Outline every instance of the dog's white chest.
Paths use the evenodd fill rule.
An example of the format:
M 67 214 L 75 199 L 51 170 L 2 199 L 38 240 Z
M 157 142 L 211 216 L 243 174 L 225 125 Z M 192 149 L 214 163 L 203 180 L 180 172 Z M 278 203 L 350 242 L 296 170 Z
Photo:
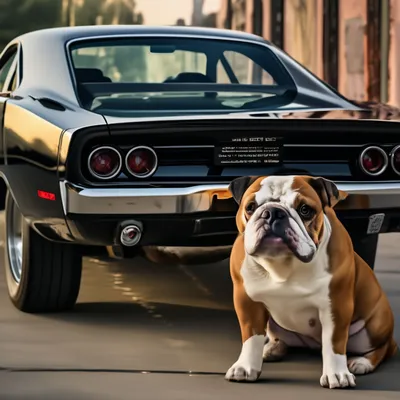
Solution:
M 242 275 L 246 292 L 252 300 L 264 303 L 271 316 L 282 328 L 308 336 L 319 339 L 321 332 L 321 326 L 319 320 L 318 309 L 329 305 L 329 286 L 331 275 L 312 265 L 306 267 L 302 266 L 303 270 L 299 269 L 293 272 L 288 279 L 282 282 L 273 279 L 273 277 L 260 267 L 256 268 L 250 265 L 244 265 L 242 268 Z

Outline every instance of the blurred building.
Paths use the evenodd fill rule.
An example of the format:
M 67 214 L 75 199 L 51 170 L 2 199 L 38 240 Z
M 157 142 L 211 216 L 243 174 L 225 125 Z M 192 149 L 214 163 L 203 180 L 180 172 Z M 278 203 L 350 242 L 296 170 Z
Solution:
M 400 63 L 396 61 L 400 58 L 400 0 L 221 0 L 221 6 L 216 19 L 217 27 L 239 30 L 257 34 L 271 41 L 280 47 L 315 74 L 329 83 L 345 95 L 356 100 L 370 100 L 386 102 L 400 106 Z

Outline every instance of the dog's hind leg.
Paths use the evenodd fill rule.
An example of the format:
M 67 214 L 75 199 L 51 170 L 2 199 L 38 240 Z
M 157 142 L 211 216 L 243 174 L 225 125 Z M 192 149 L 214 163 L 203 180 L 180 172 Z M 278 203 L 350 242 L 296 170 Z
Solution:
M 286 355 L 288 351 L 288 346 L 281 338 L 278 331 L 271 329 L 270 322 L 269 320 L 267 327 L 267 332 L 268 342 L 264 345 L 263 354 L 263 362 L 274 362 L 281 361 Z
M 393 338 L 382 346 L 368 353 L 364 356 L 351 358 L 348 361 L 348 367 L 351 373 L 355 375 L 362 375 L 367 374 L 372 372 L 380 365 L 382 361 L 395 355 L 397 351 L 397 345 Z
M 264 345 L 263 354 L 263 358 L 264 362 L 275 362 L 280 361 L 285 357 L 288 352 L 289 348 L 300 348 L 319 349 L 321 348 L 321 344 L 311 338 L 285 329 L 279 326 L 270 316 L 267 327 L 267 332 L 268 342 Z
M 263 362 L 274 362 L 281 361 L 285 357 L 288 352 L 288 345 L 287 341 L 293 342 L 293 338 L 296 334 L 285 329 L 281 327 L 270 317 L 267 326 L 267 332 L 268 342 L 264 345 L 263 354 Z

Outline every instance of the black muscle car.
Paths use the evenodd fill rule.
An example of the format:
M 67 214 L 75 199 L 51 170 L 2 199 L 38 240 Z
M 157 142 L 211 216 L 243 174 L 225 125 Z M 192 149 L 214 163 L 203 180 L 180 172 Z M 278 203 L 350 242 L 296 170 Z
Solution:
M 5 212 L 5 270 L 10 298 L 17 308 L 27 312 L 66 310 L 74 305 L 80 288 L 82 255 L 106 249 L 112 257 L 131 257 L 141 254 L 156 262 L 201 262 L 226 258 L 236 235 L 235 216 L 237 207 L 227 188 L 231 180 L 242 175 L 301 174 L 322 176 L 333 180 L 351 196 L 336 208 L 339 216 L 351 234 L 356 250 L 373 266 L 379 233 L 400 231 L 400 137 L 397 110 L 380 105 L 354 102 L 345 98 L 272 44 L 257 36 L 231 31 L 182 27 L 95 26 L 41 30 L 21 36 L 10 43 L 0 56 L 0 203 Z

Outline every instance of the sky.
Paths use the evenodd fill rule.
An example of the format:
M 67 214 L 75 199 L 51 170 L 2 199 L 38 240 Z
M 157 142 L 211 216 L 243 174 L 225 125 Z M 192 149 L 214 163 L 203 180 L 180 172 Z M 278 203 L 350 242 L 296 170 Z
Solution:
M 136 0 L 137 10 L 143 13 L 146 25 L 171 25 L 176 23 L 177 19 L 184 18 L 186 23 L 190 23 L 193 4 L 193 0 Z M 204 13 L 206 14 L 217 11 L 220 6 L 221 0 L 205 0 Z

